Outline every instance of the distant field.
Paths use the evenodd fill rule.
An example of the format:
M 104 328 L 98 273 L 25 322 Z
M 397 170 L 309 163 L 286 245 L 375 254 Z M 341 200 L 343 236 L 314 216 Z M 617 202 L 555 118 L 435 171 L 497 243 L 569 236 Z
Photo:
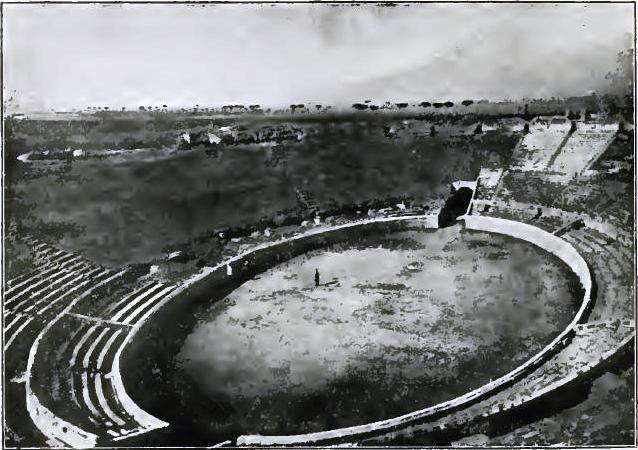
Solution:
M 393 197 L 411 197 L 417 202 L 441 199 L 448 194 L 451 180 L 475 178 L 481 165 L 501 165 L 507 162 L 517 138 L 516 134 L 496 130 L 475 136 L 471 125 L 461 123 L 437 124 L 437 133 L 431 137 L 429 122 L 395 119 L 311 121 L 306 118 L 298 123 L 287 123 L 288 127 L 301 130 L 304 138 L 259 144 L 225 144 L 201 146 L 191 150 L 180 150 L 177 145 L 134 152 L 125 157 L 116 155 L 23 163 L 12 160 L 9 169 L 18 174 L 10 178 L 14 194 L 7 199 L 11 210 L 24 216 L 19 223 L 68 249 L 81 251 L 94 261 L 109 266 L 148 261 L 162 256 L 165 246 L 176 245 L 210 230 L 253 223 L 262 218 L 272 219 L 279 214 L 292 214 L 296 207 L 295 188 L 308 190 L 322 207 L 327 208 Z M 100 150 L 111 140 L 123 143 L 125 131 L 100 130 Z M 91 139 L 97 140 L 97 132 L 87 125 L 85 149 L 91 150 Z M 278 122 L 259 122 L 258 130 L 281 127 Z M 62 143 L 52 140 L 50 144 L 41 141 L 42 148 L 59 147 Z M 24 145 L 24 132 L 14 143 L 14 156 L 21 141 Z M 176 123 L 172 131 L 174 143 L 177 135 L 177 126 L 186 127 L 184 123 Z M 53 134 L 50 123 L 42 134 Z M 128 130 L 130 136 L 138 136 L 139 130 Z M 250 131 L 256 125 L 248 123 L 243 126 Z

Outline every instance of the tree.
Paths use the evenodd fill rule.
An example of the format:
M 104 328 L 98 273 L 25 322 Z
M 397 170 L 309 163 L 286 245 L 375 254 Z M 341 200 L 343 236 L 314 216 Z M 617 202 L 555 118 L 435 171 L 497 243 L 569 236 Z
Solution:
M 567 118 L 570 120 L 575 120 L 579 118 L 579 115 L 575 112 L 572 110 L 568 110 Z
M 298 109 L 303 109 L 304 107 L 304 105 L 302 104 L 292 104 L 291 103 L 290 108 L 293 113 Z
M 633 68 L 634 52 L 632 48 L 617 54 L 617 67 L 613 73 L 608 73 L 605 78 L 610 82 L 607 94 L 601 96 L 601 102 L 608 115 L 621 115 L 627 120 L 633 122 Z
M 619 124 L 618 129 L 618 133 L 625 133 L 625 128 L 624 121 L 620 121 Z

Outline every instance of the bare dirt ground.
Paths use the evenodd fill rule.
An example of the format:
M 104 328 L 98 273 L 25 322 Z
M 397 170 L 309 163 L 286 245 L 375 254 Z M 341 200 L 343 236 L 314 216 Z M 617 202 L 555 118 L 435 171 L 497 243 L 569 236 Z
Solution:
M 572 317 L 575 305 L 569 283 L 570 273 L 562 264 L 536 247 L 506 237 L 463 231 L 457 226 L 432 232 L 415 229 L 386 236 L 375 236 L 364 245 L 336 245 L 299 256 L 275 267 L 244 284 L 208 310 L 187 339 L 178 357 L 186 375 L 210 401 L 232 401 L 235 418 L 246 432 L 279 433 L 306 432 L 358 424 L 390 417 L 441 402 L 504 374 L 552 339 Z M 314 286 L 315 268 L 320 272 L 320 286 Z

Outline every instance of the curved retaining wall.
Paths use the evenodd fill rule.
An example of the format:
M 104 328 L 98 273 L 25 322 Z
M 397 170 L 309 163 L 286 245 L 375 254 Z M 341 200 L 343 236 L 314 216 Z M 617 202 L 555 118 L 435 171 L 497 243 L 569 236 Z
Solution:
M 313 445 L 337 442 L 347 439 L 351 440 L 389 431 L 444 415 L 468 406 L 512 384 L 537 368 L 557 351 L 563 348 L 574 334 L 574 328 L 586 315 L 591 303 L 592 281 L 590 270 L 582 257 L 569 243 L 550 233 L 533 226 L 514 221 L 496 218 L 479 216 L 463 216 L 467 229 L 507 235 L 533 244 L 554 255 L 566 263 L 578 277 L 584 291 L 583 300 L 579 309 L 570 323 L 558 336 L 538 353 L 523 364 L 501 377 L 476 389 L 456 398 L 430 407 L 390 419 L 357 426 L 299 435 L 277 436 L 245 435 L 237 438 L 237 445 L 267 446 L 280 445 Z

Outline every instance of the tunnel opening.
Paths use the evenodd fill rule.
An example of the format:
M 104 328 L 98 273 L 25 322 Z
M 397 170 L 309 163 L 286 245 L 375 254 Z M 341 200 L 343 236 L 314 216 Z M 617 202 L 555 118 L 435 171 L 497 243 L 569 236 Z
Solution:
M 444 228 L 454 225 L 459 217 L 467 213 L 473 196 L 474 190 L 468 186 L 464 186 L 456 188 L 453 185 L 452 190 L 452 194 L 446 201 L 438 216 L 438 228 Z

